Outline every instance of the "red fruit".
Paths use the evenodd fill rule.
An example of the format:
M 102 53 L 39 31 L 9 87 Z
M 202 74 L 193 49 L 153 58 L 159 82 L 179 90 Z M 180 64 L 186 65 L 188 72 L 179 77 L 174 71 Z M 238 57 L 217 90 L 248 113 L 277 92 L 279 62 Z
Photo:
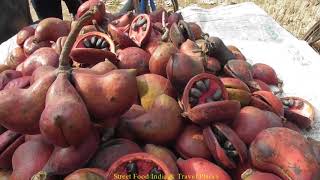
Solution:
M 101 144 L 99 148 L 95 154 L 91 159 L 87 166 L 88 167 L 92 168 L 107 169 L 117 160 L 123 156 L 128 154 L 142 152 L 141 148 L 135 143 L 129 140 L 125 139 L 113 139 L 109 141 L 102 144 Z
M 5 86 L 11 81 L 22 76 L 22 73 L 18 71 L 12 70 L 6 70 L 0 73 L 0 90 L 4 89 Z
M 179 155 L 185 159 L 199 157 L 209 160 L 211 159 L 211 154 L 205 142 L 205 141 L 204 137 L 202 133 L 202 129 L 200 127 L 193 125 L 188 125 L 180 135 L 176 141 L 175 148 Z
M 72 84 L 69 82 L 67 73 L 59 73 L 56 79 L 53 83 L 48 90 L 46 97 L 46 101 L 45 108 L 41 115 L 39 124 L 41 133 L 47 141 L 55 145 L 63 147 L 67 147 L 72 145 L 77 146 L 83 143 L 83 139 L 84 139 L 90 134 L 92 130 L 92 126 L 89 114 L 85 105 L 79 94 L 76 91 Z
M 24 76 L 28 76 L 32 75 L 33 71 L 35 71 L 38 67 L 43 66 L 51 66 L 56 67 L 58 66 L 59 56 L 54 49 L 48 47 L 44 47 L 37 50 L 31 55 L 23 62 L 17 66 L 16 70 L 19 71 L 21 71 Z
M 9 66 L 14 69 L 27 58 L 24 52 L 23 48 L 19 47 L 18 47 L 14 49 L 13 49 L 7 58 L 4 64 L 8 65 Z
M 183 114 L 195 123 L 202 125 L 208 124 L 212 122 L 229 122 L 233 120 L 238 114 L 240 110 L 240 105 L 239 101 L 232 100 L 228 100 L 228 93 L 221 80 L 214 75 L 206 73 L 201 73 L 190 80 L 184 90 L 182 101 L 184 108 L 185 113 Z
M 94 168 L 85 168 L 77 170 L 70 174 L 66 177 L 65 176 L 64 180 L 107 180 L 105 173 L 103 170 Z
M 297 97 L 284 97 L 286 98 L 281 98 L 281 100 L 284 106 L 284 115 L 287 120 L 291 121 L 296 124 L 301 128 L 303 129 L 312 127 L 314 123 L 315 112 L 314 108 L 311 103 L 301 98 Z
M 143 49 L 136 47 L 129 47 L 118 51 L 118 59 L 120 60 L 118 63 L 118 67 L 121 69 L 136 69 L 137 71 L 137 75 L 139 75 L 144 74 L 149 72 L 149 64 L 150 54 L 143 50 Z
M 273 68 L 266 64 L 260 63 L 256 63 L 258 64 L 254 64 L 252 67 L 253 78 L 258 79 L 268 84 L 269 85 L 275 85 L 277 86 L 279 82 L 278 83 L 278 78 L 276 73 Z
M 233 169 L 236 168 L 238 163 L 244 163 L 247 159 L 247 148 L 245 144 L 244 143 L 234 131 L 226 125 L 221 123 L 217 123 L 211 126 L 212 127 L 209 126 L 203 130 L 203 136 L 208 147 L 211 153 L 217 162 L 227 168 Z
M 185 179 L 187 178 L 191 180 L 198 180 L 203 178 L 210 179 L 227 180 L 231 180 L 231 177 L 221 168 L 213 163 L 201 158 L 193 158 L 185 160 L 179 159 L 178 158 L 177 164 L 182 174 L 179 175 L 179 179 Z
M 70 173 L 84 166 L 91 158 L 94 154 L 98 148 L 99 143 L 99 139 L 97 135 L 97 133 L 93 132 L 86 138 L 85 138 L 82 144 L 76 147 L 72 146 L 65 148 L 60 147 L 56 146 L 53 151 L 50 157 L 39 173 L 35 174 L 33 178 L 37 178 L 46 175 L 49 177 L 53 175 L 65 175 Z
M 85 2 L 78 8 L 76 16 L 76 19 L 78 19 L 83 15 L 91 8 L 97 5 L 98 5 L 98 10 L 94 16 L 89 20 L 88 19 L 87 24 L 92 24 L 92 20 L 96 20 L 98 22 L 96 23 L 101 23 L 103 21 L 105 14 L 106 16 L 106 11 L 104 3 L 101 2 L 103 1 L 97 0 L 89 0 Z
M 14 153 L 12 159 L 12 163 L 13 171 L 11 176 L 11 180 L 22 180 L 31 179 L 32 176 L 36 173 L 41 170 L 48 160 L 53 150 L 53 146 L 49 144 L 47 144 L 41 141 L 26 141 L 24 144 L 20 145 Z
M 158 45 L 157 47 L 152 54 L 149 63 L 149 68 L 151 73 L 158 74 L 163 76 L 166 77 L 166 67 L 169 60 L 172 55 L 178 52 L 178 49 L 171 43 L 160 43 L 159 47 Z
M 304 136 L 292 130 L 285 128 L 275 127 L 277 128 L 269 128 L 261 132 L 250 145 L 250 154 L 253 166 L 260 170 L 273 173 L 279 176 L 284 180 L 300 179 L 307 180 L 313 180 L 320 179 L 320 168 L 313 150 L 308 141 Z
M 251 169 L 247 169 L 241 176 L 243 180 L 282 180 L 281 178 L 271 173 L 267 173 Z
M 93 65 L 106 59 L 110 60 L 113 63 L 117 63 L 118 59 L 116 58 L 115 51 L 115 46 L 113 42 L 109 36 L 103 33 L 95 31 L 96 32 L 90 32 L 83 35 L 78 36 L 77 40 L 76 40 L 70 53 L 70 57 L 75 61 L 79 63 L 81 63 Z
M 35 32 L 35 28 L 34 28 L 31 26 L 27 26 L 23 28 L 17 33 L 17 37 L 16 42 L 19 46 L 22 46 L 26 40 L 27 39 L 31 36 L 33 36 Z
M 156 157 L 150 154 L 146 153 L 133 153 L 135 154 L 130 154 L 122 157 L 119 159 L 114 163 L 112 165 L 107 172 L 107 179 L 110 180 L 115 180 L 120 178 L 121 177 L 126 177 L 130 179 L 130 178 L 134 177 L 144 179 L 152 178 L 154 179 L 158 179 L 173 180 L 174 178 L 168 166 L 162 161 Z
M 69 23 L 58 18 L 50 17 L 40 21 L 35 30 L 35 36 L 34 34 L 35 39 L 33 39 L 37 42 L 48 41 L 56 41 L 59 37 L 66 36 L 69 34 L 71 28 Z
M 51 41 L 41 41 L 37 42 L 35 39 L 35 36 L 31 36 L 27 39 L 26 39 L 23 45 L 23 49 L 25 54 L 27 57 L 34 53 L 37 50 L 44 47 L 50 47 L 53 45 L 49 42 Z
M 172 55 L 169 60 L 166 67 L 166 71 L 167 77 L 177 90 L 182 91 L 190 80 L 192 78 L 197 75 L 201 73 L 204 73 L 204 67 L 202 61 L 197 60 L 185 54 L 181 53 L 177 53 L 173 55 Z
M 145 14 L 140 14 L 134 18 L 130 26 L 129 33 L 129 37 L 140 47 L 148 42 L 152 31 L 152 25 L 149 15 Z
M 284 114 L 284 108 L 282 103 L 280 99 L 271 92 L 267 91 L 257 91 L 252 94 L 252 98 L 250 104 L 252 106 L 254 106 L 263 110 L 271 111 L 282 117 Z
M 232 124 L 232 129 L 236 132 L 243 142 L 249 145 L 260 132 L 265 129 L 272 127 L 282 126 L 281 119 L 281 118 L 276 115 L 275 114 L 271 115 L 257 108 L 251 106 L 247 106 L 247 107 L 242 108 L 239 114 L 234 120 Z

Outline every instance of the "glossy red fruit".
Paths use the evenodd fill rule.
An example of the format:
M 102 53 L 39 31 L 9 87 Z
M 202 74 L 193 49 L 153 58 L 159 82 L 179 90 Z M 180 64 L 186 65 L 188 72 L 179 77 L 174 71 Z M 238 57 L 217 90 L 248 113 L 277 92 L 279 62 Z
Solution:
M 271 115 L 257 108 L 251 106 L 247 106 L 243 108 L 242 108 L 239 114 L 234 120 L 232 124 L 232 129 L 236 132 L 243 142 L 249 145 L 262 130 L 272 127 L 277 127 L 282 126 L 281 119 L 281 118 L 276 115 L 275 114 Z
M 142 152 L 142 149 L 135 143 L 129 140 L 125 139 L 119 139 L 121 138 L 117 139 L 113 139 L 104 143 L 99 146 L 99 148 L 93 157 L 92 157 L 87 166 L 88 167 L 92 168 L 107 169 L 117 160 L 123 156 L 127 155 L 128 154 Z
M 31 76 L 23 76 L 21 77 L 20 77 L 16 79 L 14 79 L 9 82 L 8 83 L 3 89 L 10 89 L 17 88 L 21 89 L 28 88 L 30 85 Z
M 172 43 L 168 42 L 162 42 L 164 43 L 160 43 L 160 44 L 154 51 L 151 56 L 149 63 L 149 68 L 151 73 L 158 74 L 163 76 L 166 77 L 166 67 L 169 60 L 172 55 L 178 52 L 178 50 Z
M 177 139 L 176 141 L 175 148 L 176 150 L 182 158 L 187 159 L 191 158 L 200 157 L 209 160 L 211 159 L 211 154 L 205 142 L 205 140 L 202 133 L 202 129 L 199 127 L 195 125 L 188 125 L 183 131 Z
M 244 143 L 234 131 L 226 125 L 221 123 L 217 123 L 207 127 L 203 130 L 203 136 L 208 147 L 211 153 L 217 162 L 227 168 L 232 169 L 236 168 L 238 163 L 243 163 L 247 160 L 248 154 L 246 145 Z
M 140 47 L 148 42 L 152 31 L 152 23 L 150 19 L 149 15 L 145 14 L 141 14 L 137 16 L 136 16 L 131 23 L 129 31 L 129 37 Z
M 128 121 L 129 121 L 145 113 L 146 112 L 144 108 L 143 107 L 139 105 L 133 104 L 129 110 L 120 117 L 119 124 L 117 127 L 116 132 L 116 136 L 122 138 L 130 139 L 131 140 L 135 140 L 136 138 L 134 134 L 130 130 L 128 126 L 127 120 Z
M 244 60 L 245 62 L 246 58 L 243 54 L 239 49 L 240 48 L 235 47 L 237 46 L 232 45 L 228 45 L 227 48 L 234 54 L 235 58 L 236 59 L 240 60 Z
M 311 180 L 320 179 L 320 167 L 318 163 L 312 148 L 309 143 L 307 139 L 302 135 L 294 131 L 287 128 L 281 128 L 277 127 L 267 129 L 258 134 L 254 141 L 250 144 L 250 154 L 253 166 L 260 170 L 270 172 L 276 174 L 284 180 L 300 179 L 307 180 Z
M 98 5 L 98 10 L 96 14 L 92 17 L 92 19 L 87 21 L 87 24 L 92 24 L 92 20 L 96 20 L 99 24 L 100 23 L 102 22 L 104 17 L 106 13 L 106 11 L 104 3 L 101 2 L 103 1 L 97 0 L 89 0 L 85 2 L 78 8 L 76 16 L 76 19 L 78 19 L 83 15 L 91 8 L 97 5 Z
M 252 66 L 252 68 L 253 78 L 258 79 L 264 82 L 269 85 L 275 85 L 277 86 L 279 82 L 278 83 L 278 78 L 276 73 L 274 69 L 270 66 L 266 64 L 261 63 L 257 63 Z
M 4 64 L 9 66 L 14 69 L 27 58 L 22 47 L 18 47 L 14 49 L 13 49 L 8 56 L 5 61 Z
M 150 54 L 143 50 L 143 49 L 136 47 L 130 47 L 120 50 L 118 50 L 118 59 L 120 60 L 117 65 L 121 69 L 136 69 L 137 71 L 137 75 L 141 75 L 149 72 L 149 66 Z
M 281 100 L 284 106 L 284 115 L 287 120 L 291 121 L 296 124 L 301 128 L 303 129 L 312 127 L 314 123 L 315 112 L 314 108 L 311 103 L 301 98 L 297 97 L 283 97 L 285 98 L 281 98 Z
M 122 157 L 119 159 L 114 163 L 112 165 L 107 172 L 107 179 L 110 180 L 115 180 L 120 178 L 121 177 L 125 177 L 130 179 L 135 177 L 136 178 L 146 179 L 150 178 L 155 179 L 174 180 L 174 177 L 168 166 L 162 161 L 156 157 L 150 154 L 146 153 L 133 153 L 135 154 L 130 154 Z
M 151 144 L 146 144 L 144 148 L 144 151 L 157 157 L 164 162 L 168 166 L 170 170 L 177 179 L 178 177 L 178 175 L 179 171 L 176 164 L 177 157 L 175 155 L 171 150 L 165 147 L 161 146 L 159 146 Z
M 58 18 L 53 17 L 49 17 L 40 21 L 35 30 L 35 36 L 34 34 L 35 40 L 34 38 L 35 42 L 51 41 L 55 41 L 60 37 L 66 36 L 69 34 L 71 26 L 70 27 L 71 24 Z
M 155 74 L 153 74 L 149 73 L 151 74 L 146 74 L 138 76 L 137 79 L 138 93 L 140 100 L 141 105 L 147 110 L 150 109 L 155 99 L 159 96 L 163 94 L 170 96 L 175 98 L 175 92 L 170 81 L 162 76 Z
M 252 81 L 253 80 L 252 65 L 245 61 L 233 60 L 231 60 L 227 62 L 227 63 L 224 67 L 224 72 L 229 76 L 234 77 L 232 78 L 237 78 L 241 80 L 250 86 L 250 81 Z
M 117 59 L 115 53 L 115 46 L 111 38 L 107 35 L 103 33 L 99 32 L 95 31 L 97 32 L 90 32 L 79 36 L 74 44 L 70 54 L 70 57 L 75 61 L 80 63 L 91 64 L 95 64 L 99 62 L 101 62 L 107 59 L 114 63 L 117 63 Z
M 22 73 L 20 71 L 10 70 L 6 70 L 0 73 L 0 90 L 4 89 L 5 86 L 11 81 L 17 78 L 22 77 Z
M 19 46 L 22 46 L 26 40 L 27 39 L 31 36 L 33 36 L 35 32 L 35 28 L 31 26 L 27 26 L 23 28 L 17 33 L 17 37 L 16 42 Z
M 56 79 L 49 88 L 47 92 L 45 106 L 40 118 L 39 125 L 41 133 L 47 141 L 55 145 L 63 147 L 73 146 L 77 146 L 83 143 L 83 139 L 90 135 L 92 128 L 91 120 L 87 109 L 82 99 L 73 86 L 69 81 L 67 73 L 59 73 Z
M 94 154 L 98 148 L 99 142 L 99 138 L 96 132 L 97 131 L 93 131 L 87 138 L 85 138 L 82 144 L 78 146 L 71 146 L 64 148 L 56 146 L 53 151 L 50 157 L 42 168 L 42 171 L 41 171 L 33 176 L 34 180 L 35 180 L 39 177 L 45 176 L 49 177 L 55 175 L 66 175 L 84 166 L 91 158 Z
M 201 158 L 192 158 L 186 160 L 178 159 L 177 164 L 182 174 L 178 175 L 180 179 L 185 179 L 187 178 L 191 180 L 198 180 L 203 178 L 225 180 L 231 180 L 231 178 L 223 169 L 211 162 Z
M 10 179 L 15 180 L 22 180 L 31 179 L 32 176 L 40 170 L 42 169 L 42 168 L 48 160 L 53 150 L 53 146 L 49 144 L 39 141 L 33 140 L 35 141 L 26 141 L 24 144 L 20 145 L 14 153 L 12 159 L 12 163 L 13 171 Z
M 183 93 L 182 103 L 184 108 L 184 116 L 188 117 L 191 121 L 197 124 L 203 125 L 208 124 L 212 122 L 224 122 L 226 123 L 232 121 L 238 114 L 240 110 L 240 105 L 239 101 L 232 100 L 228 100 L 228 93 L 226 89 L 220 79 L 214 75 L 206 73 L 202 73 L 193 77 L 188 83 Z
M 24 76 L 30 76 L 38 67 L 43 66 L 51 66 L 56 67 L 58 66 L 59 56 L 54 49 L 48 47 L 44 47 L 37 50 L 31 55 L 23 62 L 17 66 L 16 70 L 19 71 L 21 71 Z
M 130 11 L 126 13 L 119 18 L 112 21 L 110 24 L 116 27 L 123 27 L 129 25 L 135 17 L 135 16 L 132 11 Z
M 206 58 L 205 56 L 204 68 L 205 66 L 205 71 L 209 73 L 216 74 L 218 74 L 219 73 L 221 69 L 221 65 L 219 61 L 216 58 L 208 56 Z
M 246 106 L 250 103 L 251 99 L 251 95 L 249 87 L 243 82 L 240 80 L 235 78 L 223 77 L 221 80 L 226 88 L 226 91 L 227 89 L 229 99 L 234 100 L 236 100 L 240 102 L 242 107 L 245 106 Z
M 111 24 L 109 24 L 108 27 L 108 31 L 110 34 L 114 42 L 121 48 L 133 47 L 136 46 L 135 42 L 131 40 L 128 34 L 129 29 L 130 25 L 129 25 L 122 27 L 117 27 Z
M 262 81 L 258 79 L 254 79 L 252 85 L 250 86 L 251 90 L 251 92 L 260 91 L 270 91 L 271 93 L 271 87 L 270 89 L 269 85 Z
M 253 93 L 252 96 L 250 104 L 252 106 L 254 106 L 263 110 L 271 111 L 282 117 L 284 114 L 284 108 L 282 103 L 280 99 L 271 92 L 267 91 L 257 91 Z
M 259 171 L 252 169 L 247 169 L 241 176 L 243 180 L 282 180 L 281 178 L 271 173 L 268 173 Z
M 173 98 L 165 94 L 162 94 L 155 99 L 151 108 L 147 110 L 147 112 L 131 120 L 127 121 L 130 131 L 134 133 L 134 135 L 144 142 L 158 144 L 164 144 L 169 143 L 176 139 L 179 133 L 182 126 L 182 122 L 181 111 L 180 107 L 177 101 Z
M 35 36 L 31 36 L 27 39 L 26 39 L 23 45 L 24 52 L 27 57 L 34 53 L 37 50 L 43 47 L 51 47 L 52 45 L 49 41 L 45 41 L 37 42 L 35 40 Z
M 24 143 L 24 136 L 19 133 L 17 133 L 13 131 L 7 130 L 0 135 L 0 168 L 2 169 L 6 169 L 8 170 L 12 168 L 12 160 L 11 162 L 14 153 L 19 146 Z
M 182 53 L 177 53 L 173 55 L 172 55 L 169 60 L 166 67 L 166 71 L 167 77 L 174 86 L 178 91 L 183 91 L 183 90 L 191 78 L 201 73 L 204 73 L 204 67 L 202 61 L 198 61 L 187 55 Z

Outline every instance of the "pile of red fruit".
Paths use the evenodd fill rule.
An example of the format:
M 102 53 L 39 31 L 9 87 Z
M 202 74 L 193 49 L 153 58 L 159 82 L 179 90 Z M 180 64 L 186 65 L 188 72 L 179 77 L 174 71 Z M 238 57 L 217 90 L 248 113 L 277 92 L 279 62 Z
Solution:
M 279 97 L 271 91 L 270 86 L 277 86 L 281 91 L 281 84 L 274 70 L 266 64 L 249 64 L 239 49 L 234 46 L 226 46 L 221 39 L 204 34 L 198 24 L 185 22 L 179 13 L 169 13 L 162 9 L 148 14 L 135 14 L 131 12 L 116 16 L 106 12 L 104 4 L 96 0 L 89 0 L 79 8 L 77 20 L 70 22 L 54 18 L 43 19 L 36 27 L 25 27 L 18 33 L 17 40 L 18 47 L 12 51 L 5 64 L 0 66 L 0 122 L 1 126 L 0 145 L 0 168 L 7 171 L 1 171 L 0 179 L 27 180 L 63 179 L 68 180 L 103 180 L 142 179 L 151 180 L 160 179 L 171 180 L 178 179 L 203 180 L 320 180 L 320 142 L 305 138 L 300 130 L 311 128 L 314 120 L 314 110 L 311 104 L 305 100 L 297 97 Z

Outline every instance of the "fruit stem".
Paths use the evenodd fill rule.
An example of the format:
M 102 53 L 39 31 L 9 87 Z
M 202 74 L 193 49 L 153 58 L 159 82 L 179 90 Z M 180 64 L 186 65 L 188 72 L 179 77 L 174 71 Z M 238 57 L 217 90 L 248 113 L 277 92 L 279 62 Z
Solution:
M 98 9 L 98 5 L 96 5 L 85 13 L 84 15 L 80 17 L 79 21 L 76 23 L 75 28 L 72 29 L 67 38 L 64 46 L 61 52 L 59 59 L 59 70 L 62 71 L 67 71 L 71 69 L 71 67 L 69 61 L 70 60 L 69 55 L 73 46 L 74 42 L 75 42 L 77 37 L 85 23 L 93 17 L 93 15 L 97 13 Z

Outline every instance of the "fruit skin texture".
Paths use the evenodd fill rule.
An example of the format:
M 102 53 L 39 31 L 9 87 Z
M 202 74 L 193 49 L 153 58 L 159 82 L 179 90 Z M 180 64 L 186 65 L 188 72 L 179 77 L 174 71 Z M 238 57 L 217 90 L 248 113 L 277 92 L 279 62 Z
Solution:
M 27 26 L 23 28 L 17 33 L 17 37 L 16 42 L 19 46 L 22 46 L 26 39 L 33 35 L 34 35 L 35 31 L 35 29 L 31 26 Z
M 76 19 L 78 19 L 83 15 L 92 7 L 99 4 L 100 0 L 89 0 L 85 2 L 78 8 L 76 16 Z M 96 20 L 99 23 L 101 23 L 103 20 L 104 15 L 106 14 L 106 10 L 104 5 L 102 2 L 98 7 L 99 10 L 98 11 L 91 19 L 87 21 L 88 23 L 86 24 L 92 24 L 92 20 Z
M 274 69 L 268 65 L 266 64 L 260 63 L 256 63 L 258 64 L 254 64 L 252 67 L 253 78 L 258 79 L 264 82 L 269 85 L 278 85 L 278 78 Z
M 11 176 L 11 180 L 30 180 L 31 177 L 40 170 L 41 170 L 50 157 L 53 150 L 53 146 L 42 141 L 37 140 L 33 140 L 31 141 L 27 141 L 23 144 L 17 148 L 17 149 L 14 153 L 12 160 L 13 171 Z
M 154 51 L 151 56 L 149 63 L 149 68 L 151 73 L 158 74 L 163 76 L 166 77 L 166 66 L 170 58 L 173 54 L 178 52 L 178 50 L 172 43 L 164 42 L 162 43 L 160 43 L 160 44 Z
M 59 37 L 66 36 L 69 34 L 70 30 L 70 24 L 66 23 L 66 21 L 64 21 L 58 18 L 50 17 L 40 21 L 35 30 L 35 40 L 36 42 L 47 41 L 56 41 Z
M 209 160 L 211 159 L 211 155 L 209 150 L 204 140 L 204 139 L 201 128 L 195 125 L 188 125 L 184 130 L 179 136 L 179 138 L 177 138 L 175 148 L 179 155 L 185 159 L 192 158 L 197 158 L 195 157 L 203 158 Z
M 48 90 L 46 97 L 46 103 L 45 108 L 41 115 L 39 126 L 42 134 L 47 140 L 53 144 L 58 146 L 65 147 L 72 145 L 76 146 L 81 144 L 86 137 L 90 134 L 92 127 L 90 119 L 89 114 L 84 103 L 81 98 L 76 91 L 72 84 L 69 82 L 67 73 L 59 73 L 56 79 L 53 83 Z
M 241 176 L 243 180 L 281 180 L 281 178 L 271 173 L 262 172 L 255 170 L 251 169 L 247 169 Z
M 28 76 L 32 75 L 33 71 L 38 68 L 38 67 L 46 65 L 56 67 L 58 66 L 58 62 L 59 56 L 55 51 L 54 49 L 46 47 L 45 47 L 37 50 L 25 60 L 25 61 L 18 65 L 16 69 L 17 71 L 21 71 L 24 76 Z
M 106 174 L 107 174 L 107 179 L 110 180 L 114 180 L 119 179 L 114 176 L 117 174 L 122 174 L 124 170 L 124 164 L 129 162 L 136 161 L 141 161 L 141 164 L 145 162 L 146 166 L 140 168 L 151 168 L 146 163 L 150 164 L 150 162 L 159 167 L 162 171 L 164 176 L 166 177 L 165 180 L 174 180 L 172 173 L 167 165 L 161 160 L 155 156 L 147 153 L 141 152 L 143 153 L 137 153 L 129 154 L 125 156 L 122 157 L 112 164 L 112 165 L 108 170 Z M 142 171 L 145 171 L 145 169 L 142 169 Z
M 145 74 L 137 77 L 137 81 L 138 91 L 140 99 L 141 104 L 146 110 L 150 109 L 155 99 L 160 95 L 164 94 L 168 95 L 172 97 L 175 97 L 175 93 L 173 88 L 169 80 L 159 75 L 155 74 Z
M 18 71 L 12 70 L 6 70 L 0 73 L 0 90 L 4 89 L 5 86 L 12 80 L 18 78 L 22 76 L 22 73 Z
M 254 107 L 250 106 L 245 106 L 247 107 L 242 108 L 239 114 L 234 120 L 232 124 L 232 129 L 236 132 L 243 142 L 249 145 L 262 130 L 272 127 L 277 127 L 282 126 L 280 117 L 274 114 L 270 116 L 269 112 L 266 112 Z
M 152 106 L 146 113 L 131 120 L 127 121 L 129 129 L 141 140 L 148 143 L 163 144 L 173 141 L 178 135 L 182 126 L 181 110 L 178 104 L 175 99 L 169 96 L 162 94 L 156 98 Z
M 122 50 L 118 51 L 118 59 L 120 60 L 118 63 L 118 67 L 121 69 L 136 69 L 137 71 L 137 75 L 139 75 L 144 74 L 149 72 L 149 64 L 150 54 L 145 51 L 144 50 L 137 47 L 129 47 Z
M 177 176 L 179 172 L 177 167 L 176 162 L 177 159 L 175 155 L 168 149 L 166 147 L 154 145 L 152 144 L 146 144 L 144 148 L 145 152 L 146 152 L 153 155 L 157 157 L 165 163 L 166 163 L 171 172 L 177 177 L 176 174 Z
M 135 143 L 129 140 L 125 139 L 117 138 L 119 139 L 113 139 L 105 143 L 101 144 L 98 150 L 95 154 L 91 159 L 87 167 L 94 168 L 107 169 L 117 160 L 123 156 L 128 154 L 142 152 L 141 148 Z
M 186 178 L 187 176 L 191 176 L 191 177 L 187 179 L 193 180 L 197 180 L 202 179 L 202 178 L 198 177 L 203 175 L 208 177 L 205 177 L 211 179 L 226 180 L 231 180 L 231 178 L 223 169 L 207 160 L 200 158 L 191 158 L 186 160 L 180 159 L 178 159 L 177 164 L 182 174 L 178 175 L 181 176 L 180 179 Z
M 70 146 L 66 148 L 64 148 L 56 146 L 53 151 L 49 159 L 46 163 L 42 169 L 42 171 L 36 175 L 34 177 L 44 172 L 48 175 L 65 175 L 70 173 L 80 168 L 86 164 L 89 161 L 96 151 L 98 147 L 99 143 L 99 138 L 95 130 L 94 130 L 83 142 L 82 144 L 76 147 L 74 146 Z
M 57 77 L 52 73 L 39 79 L 33 83 L 33 85 L 26 89 L 8 89 L 0 91 L 0 107 L 1 105 L 0 114 L 0 124 L 8 129 L 25 134 L 37 134 L 40 132 L 39 125 L 39 120 L 42 112 L 45 106 L 45 100 L 47 91 L 55 79 Z
M 24 51 L 23 48 L 19 47 L 18 47 L 14 49 L 13 49 L 8 56 L 5 62 L 5 64 L 9 66 L 14 69 L 27 58 L 25 54 L 24 55 Z
M 285 128 L 276 127 L 267 129 L 258 134 L 254 141 L 250 144 L 250 154 L 253 166 L 259 169 L 264 171 L 271 172 L 279 176 L 284 180 L 300 179 L 303 180 L 316 180 L 320 179 L 320 167 L 317 161 L 314 153 L 307 139 L 300 134 L 292 130 Z
M 95 121 L 100 122 L 107 119 L 111 117 L 118 117 L 128 110 L 132 105 L 137 95 L 137 85 L 135 75 L 135 70 L 115 70 L 103 75 L 97 75 L 90 73 L 80 73 L 73 72 L 73 79 L 74 85 L 76 89 L 82 98 L 86 105 L 91 116 Z
M 65 176 L 64 180 L 107 180 L 105 173 L 103 170 L 95 168 L 84 168 L 82 169 L 76 170 L 76 171 L 70 174 L 66 177 Z

